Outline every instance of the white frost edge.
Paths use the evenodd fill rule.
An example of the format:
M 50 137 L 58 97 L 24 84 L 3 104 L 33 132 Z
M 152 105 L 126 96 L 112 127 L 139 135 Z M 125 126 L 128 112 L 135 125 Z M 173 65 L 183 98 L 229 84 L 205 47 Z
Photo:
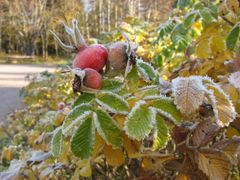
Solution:
M 156 71 L 155 70 L 152 66 L 152 65 L 140 59 L 138 59 L 136 64 L 137 68 L 140 72 L 140 74 L 141 72 L 145 81 L 150 81 L 150 79 L 147 73 L 144 68 L 140 67 L 140 63 L 144 64 L 149 66 L 150 68 L 155 74 L 156 76 Z
M 125 115 L 129 112 L 125 111 L 119 111 L 115 109 L 114 109 L 97 98 L 96 97 L 96 102 L 105 109 L 115 114 L 120 114 Z M 108 91 L 104 91 L 103 94 L 107 94 L 108 95 L 113 96 L 121 101 L 129 108 L 129 106 L 126 100 L 120 96 L 114 93 Z
M 164 95 L 160 94 L 161 95 L 156 95 L 148 96 L 144 97 L 144 100 L 149 100 L 162 99 L 168 101 L 172 101 L 173 99 Z
M 55 135 L 59 132 L 60 129 L 62 131 L 62 127 L 61 126 L 57 128 L 54 130 L 53 136 L 51 140 L 51 153 L 55 158 L 55 156 L 52 150 L 54 148 L 52 148 L 54 144 L 53 142 L 54 140 Z M 62 136 L 60 137 L 62 137 L 60 141 L 62 141 L 60 143 L 60 147 L 59 154 L 63 153 L 62 152 L 63 142 L 62 144 L 63 140 L 63 132 L 62 132 Z
M 152 109 L 154 108 L 149 108 L 151 112 L 151 122 L 150 126 L 151 130 L 146 134 L 145 134 L 143 138 L 139 138 L 131 135 L 129 133 L 128 124 L 129 120 L 132 116 L 140 107 L 141 106 L 146 104 L 146 102 L 142 100 L 141 100 L 139 101 L 138 101 L 132 109 L 130 113 L 129 113 L 125 122 L 124 121 L 124 126 L 123 130 L 126 132 L 127 136 L 131 138 L 132 139 L 138 140 L 139 141 L 143 139 L 147 136 L 148 136 L 151 131 L 153 127 L 156 122 L 156 110 Z
M 188 77 L 178 77 L 174 79 L 173 78 L 172 84 L 172 88 L 174 99 L 174 103 L 176 106 L 178 110 L 180 110 L 181 113 L 185 113 L 187 112 L 182 112 L 182 108 L 180 107 L 176 101 L 176 97 L 178 96 L 177 91 L 178 86 L 180 86 L 180 81 L 183 80 L 187 80 L 194 81 L 196 80 L 198 86 L 197 86 L 200 92 L 201 90 L 203 94 L 203 96 L 202 101 L 203 101 L 205 93 L 207 90 L 205 86 L 204 86 L 202 81 L 203 79 L 210 80 L 211 80 L 211 79 L 207 77 L 197 76 L 190 76 Z M 199 102 L 198 105 L 199 106 L 200 106 L 202 102 Z
M 68 113 L 64 120 L 63 124 L 62 125 L 63 128 L 70 114 L 75 110 L 84 106 L 87 106 L 91 108 L 90 104 L 86 103 L 81 103 L 81 104 L 76 106 L 69 112 Z M 74 121 L 73 119 L 72 122 Z
M 218 125 L 222 127 L 227 126 L 235 119 L 237 114 L 230 98 L 228 94 L 227 94 L 222 90 L 218 84 L 214 83 L 215 84 L 210 84 L 210 85 L 215 87 L 227 100 L 229 102 L 230 108 L 231 109 L 233 110 L 232 116 L 232 120 L 227 123 L 228 124 L 223 124 L 222 121 L 220 121 L 217 108 L 217 101 L 214 95 L 214 91 L 212 90 L 207 90 L 207 92 L 211 101 L 212 105 L 213 105 L 213 109 L 216 120 Z
M 230 75 L 228 79 L 231 85 L 232 84 L 236 89 L 240 90 L 240 82 L 238 85 L 237 82 L 235 79 L 238 77 L 240 81 L 240 71 L 237 72 L 235 72 Z
M 102 129 L 98 120 L 98 117 L 96 112 L 93 113 L 93 118 L 95 126 L 97 130 L 97 131 L 107 144 L 113 146 L 111 147 L 115 148 L 115 146 L 111 144 L 108 140 L 108 139 L 105 134 L 102 130 Z M 105 112 L 108 117 L 112 120 L 113 124 L 115 124 L 117 128 L 119 128 L 118 123 L 117 125 L 116 121 L 113 120 L 111 116 L 108 116 L 110 115 L 106 112 Z
M 78 116 L 75 120 L 73 120 L 71 124 L 66 127 L 65 128 L 63 123 L 62 127 L 62 131 L 64 135 L 67 134 L 70 129 L 75 125 L 85 118 L 93 112 L 91 111 L 85 111 L 82 115 Z
M 162 110 L 163 109 L 154 108 L 155 110 L 163 116 L 174 122 L 176 125 L 180 125 L 181 123 L 182 122 L 178 122 L 171 114 L 167 112 Z
M 119 80 L 115 78 L 114 80 L 109 80 L 111 81 L 120 82 L 118 83 L 124 83 L 122 84 L 121 85 L 120 87 L 119 85 L 119 87 L 112 90 L 102 90 L 102 92 L 118 92 L 124 88 L 124 84 L 125 83 L 121 80 Z M 107 79 L 106 78 L 106 80 L 107 80 Z

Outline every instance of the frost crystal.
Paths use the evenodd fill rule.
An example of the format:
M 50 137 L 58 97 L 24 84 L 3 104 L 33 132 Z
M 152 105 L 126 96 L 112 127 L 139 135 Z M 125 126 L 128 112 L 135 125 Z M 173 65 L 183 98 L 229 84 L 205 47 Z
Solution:
M 172 83 L 173 88 L 174 102 L 179 110 L 184 114 L 188 115 L 194 113 L 199 107 L 202 103 L 203 102 L 206 89 L 203 85 L 202 82 L 202 78 L 198 76 L 192 76 L 187 78 L 181 77 L 174 79 Z
M 232 73 L 228 79 L 231 84 L 237 89 L 238 89 L 239 92 L 240 90 L 240 71 L 237 72 L 233 73 Z

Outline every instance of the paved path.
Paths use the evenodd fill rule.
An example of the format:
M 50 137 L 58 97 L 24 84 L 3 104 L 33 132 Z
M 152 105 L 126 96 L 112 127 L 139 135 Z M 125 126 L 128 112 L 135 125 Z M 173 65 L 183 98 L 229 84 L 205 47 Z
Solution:
M 19 91 L 22 87 L 27 85 L 29 83 L 25 80 L 25 76 L 28 74 L 36 74 L 43 71 L 47 70 L 51 72 L 53 72 L 55 68 L 53 67 L 55 66 L 39 65 L 8 65 L 4 64 L 4 65 L 0 64 L 0 120 L 2 120 L 6 119 L 7 114 L 8 114 L 22 106 L 21 99 L 19 96 Z

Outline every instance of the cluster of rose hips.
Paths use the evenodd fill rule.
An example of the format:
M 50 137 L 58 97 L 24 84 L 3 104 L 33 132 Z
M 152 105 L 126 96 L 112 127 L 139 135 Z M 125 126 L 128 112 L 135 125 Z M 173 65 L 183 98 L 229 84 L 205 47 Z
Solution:
M 131 48 L 131 43 L 128 37 L 124 35 L 127 42 L 116 42 L 112 44 L 107 48 L 100 44 L 94 44 L 89 46 L 87 45 L 78 28 L 78 24 L 77 20 L 73 20 L 73 29 L 64 24 L 66 32 L 71 36 L 74 45 L 66 45 L 60 40 L 56 34 L 52 32 L 55 38 L 61 47 L 66 50 L 72 52 L 76 53 L 72 66 L 72 72 L 76 75 L 73 84 L 73 91 L 76 92 L 80 91 L 83 86 L 88 88 L 95 89 L 100 89 L 102 86 L 102 77 L 101 72 L 102 74 L 104 68 L 108 65 L 113 69 L 118 70 L 122 70 L 126 68 L 128 63 L 136 50 L 137 47 Z

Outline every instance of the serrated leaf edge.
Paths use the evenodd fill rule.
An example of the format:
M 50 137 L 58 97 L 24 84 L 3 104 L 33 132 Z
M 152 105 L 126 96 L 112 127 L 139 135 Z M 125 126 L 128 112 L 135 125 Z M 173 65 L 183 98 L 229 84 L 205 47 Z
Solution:
M 59 132 L 60 129 L 62 131 L 61 125 L 60 127 L 56 128 L 54 131 L 53 136 L 51 140 L 51 144 L 50 142 L 51 146 L 52 148 L 54 144 L 55 143 L 53 143 L 55 135 Z M 59 152 L 60 155 L 62 152 L 63 142 L 62 144 L 63 140 L 63 134 L 62 132 L 62 136 L 60 144 L 61 145 L 59 149 L 60 149 Z M 59 155 L 55 155 L 52 150 L 52 149 L 51 147 L 51 152 L 52 156 L 56 157 Z
M 78 116 L 75 120 L 73 120 L 71 124 L 65 128 L 64 127 L 64 122 L 62 126 L 62 131 L 63 135 L 67 134 L 70 129 L 75 125 L 88 116 L 93 112 L 91 111 L 85 111 L 82 115 Z
M 97 98 L 96 97 L 96 102 L 105 109 L 115 114 L 120 114 L 125 115 L 129 113 L 126 111 L 119 111 L 115 109 L 114 109 L 108 105 L 104 103 L 100 100 Z M 129 106 L 127 102 L 124 98 L 119 95 L 116 94 L 109 91 L 105 91 L 101 94 L 106 94 L 111 95 L 121 100 L 127 107 L 128 109 L 129 107 Z
M 141 63 L 149 66 L 151 69 L 155 74 L 156 77 L 156 72 L 152 65 L 151 64 L 144 61 L 140 59 L 139 59 L 136 64 L 138 71 L 140 71 L 140 73 L 142 73 L 144 80 L 148 82 L 149 81 L 151 81 L 149 78 L 147 73 L 144 68 L 140 67 L 139 63 Z
M 130 113 L 129 113 L 125 122 L 124 121 L 124 126 L 123 130 L 125 131 L 127 136 L 132 139 L 139 140 L 137 141 L 142 140 L 141 138 L 134 137 L 129 134 L 128 125 L 127 127 L 128 120 L 136 110 L 138 110 L 140 106 L 146 104 L 146 102 L 142 100 L 138 101 L 132 109 Z M 145 137 L 143 139 L 146 137 L 148 136 L 154 126 L 156 122 L 156 110 L 154 108 L 150 107 L 149 109 L 152 111 L 151 122 L 151 129 L 146 135 L 145 133 Z

